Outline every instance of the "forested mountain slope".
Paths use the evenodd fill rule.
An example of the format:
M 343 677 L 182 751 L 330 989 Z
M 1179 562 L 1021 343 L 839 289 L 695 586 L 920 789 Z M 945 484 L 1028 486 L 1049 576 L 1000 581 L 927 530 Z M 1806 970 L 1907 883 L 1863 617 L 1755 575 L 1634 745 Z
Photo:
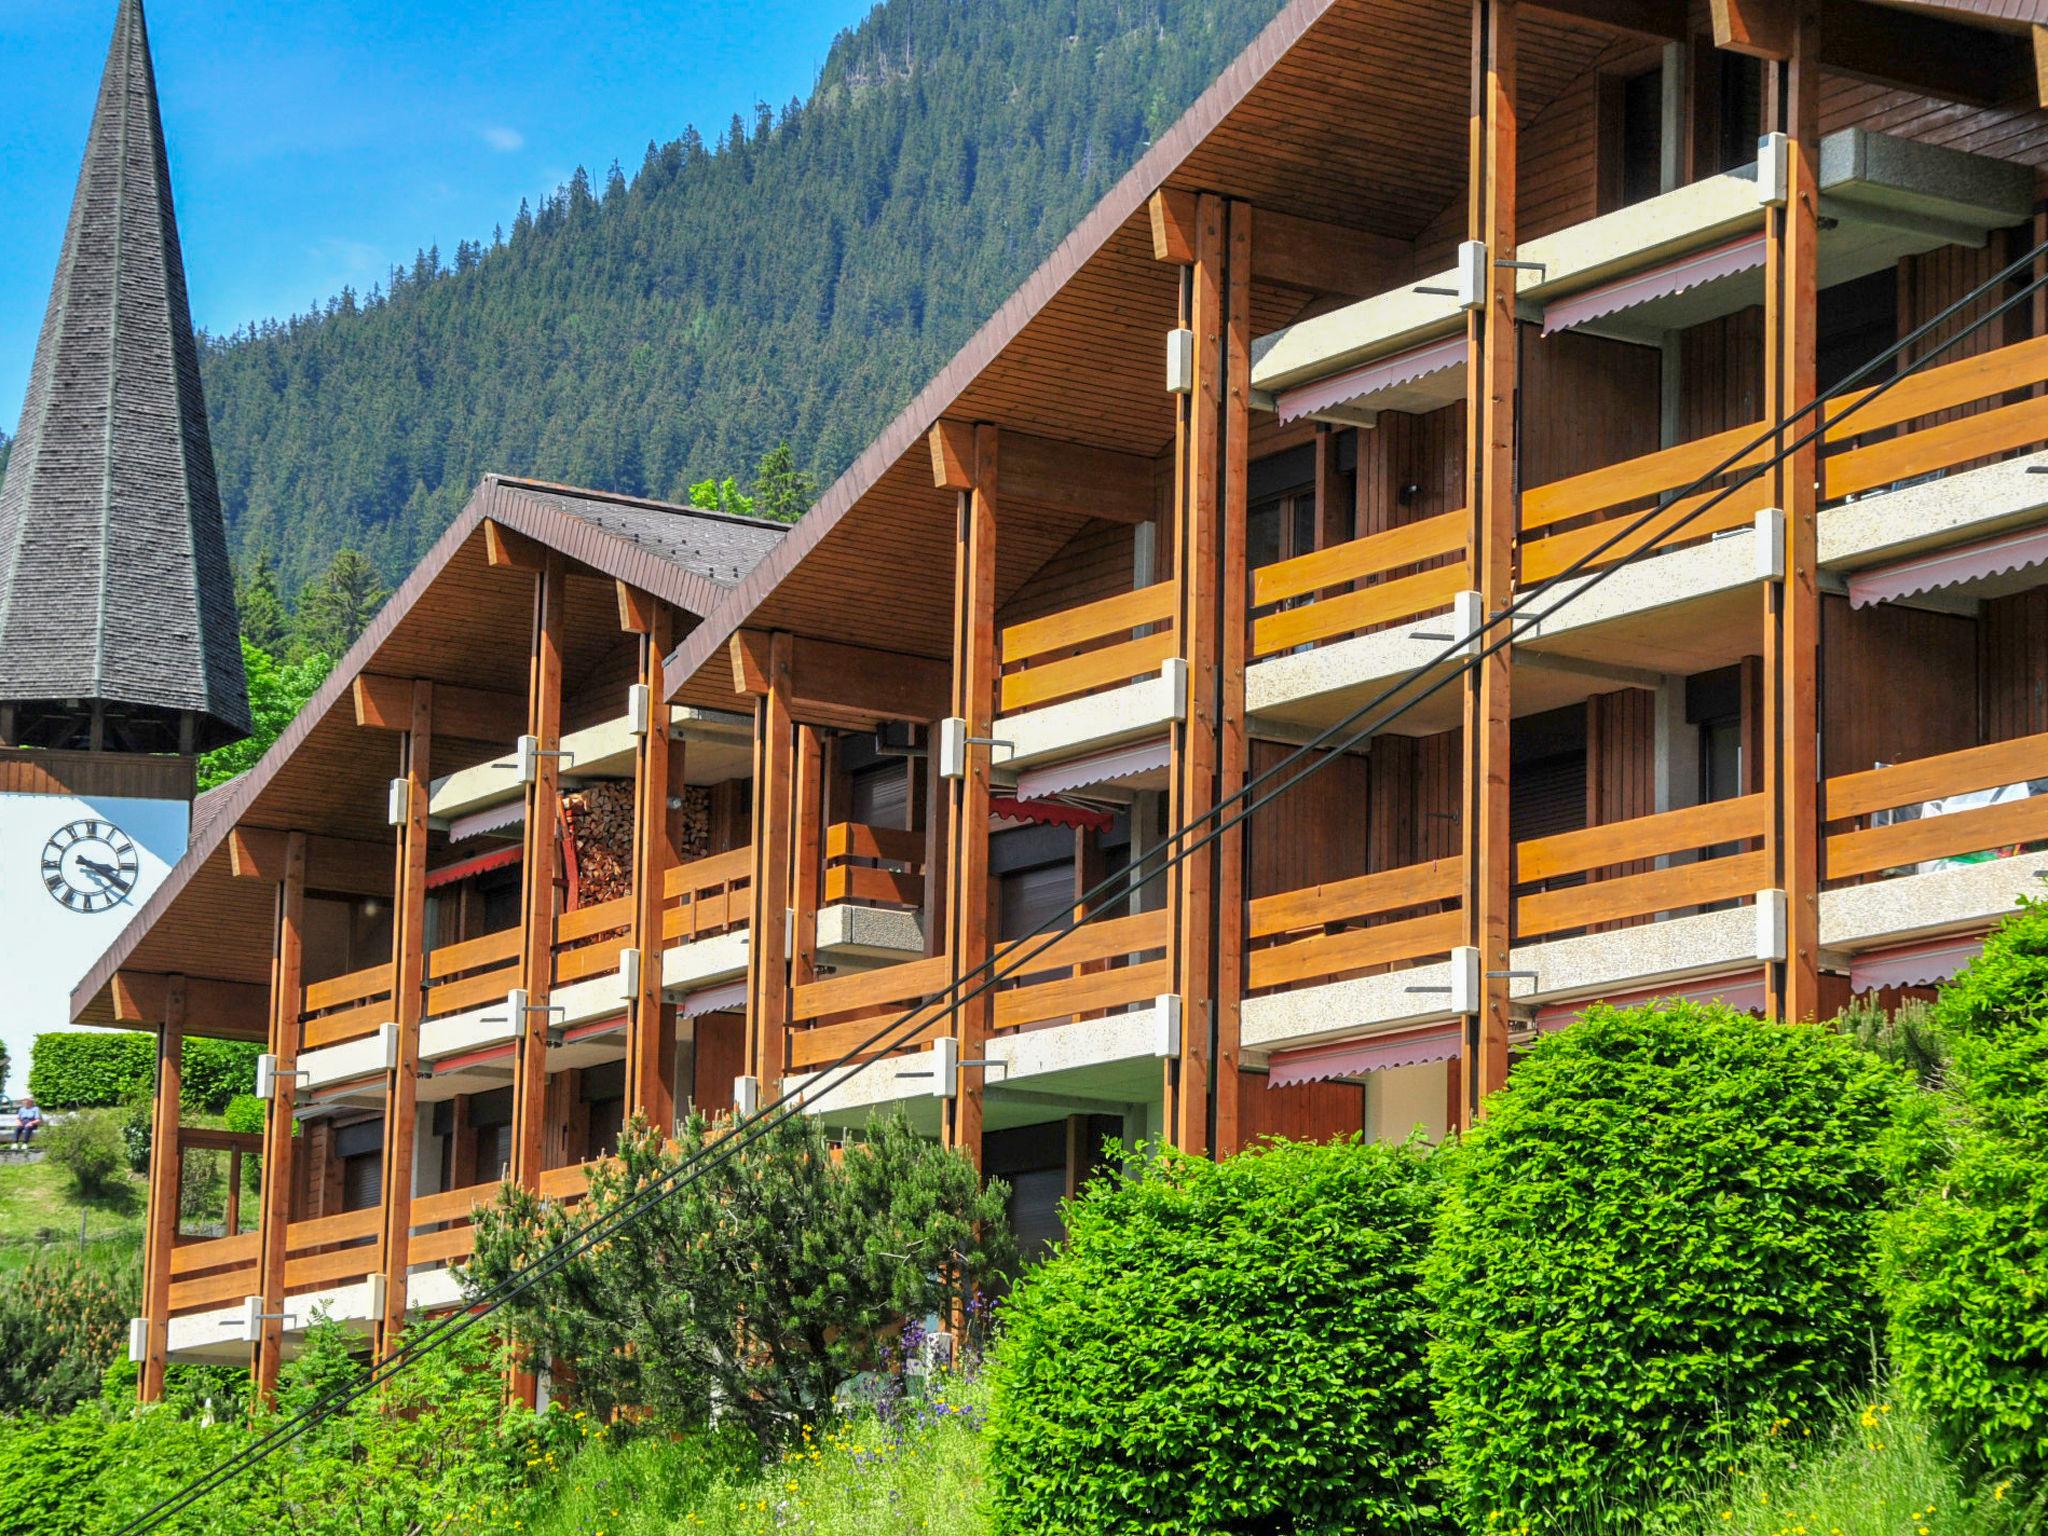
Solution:
M 364 549 L 388 580 L 402 574 L 458 510 L 479 475 L 490 469 L 681 500 L 690 481 L 748 471 L 764 451 L 787 438 L 800 467 L 827 484 L 1274 12 L 1275 0 L 888 0 L 835 42 L 810 100 L 734 121 L 709 144 L 693 129 L 650 149 L 636 171 L 575 180 L 492 242 L 425 254 L 373 295 L 340 294 L 324 310 L 210 341 L 203 370 L 222 489 L 237 563 L 273 562 L 284 591 L 297 591 L 344 544 Z

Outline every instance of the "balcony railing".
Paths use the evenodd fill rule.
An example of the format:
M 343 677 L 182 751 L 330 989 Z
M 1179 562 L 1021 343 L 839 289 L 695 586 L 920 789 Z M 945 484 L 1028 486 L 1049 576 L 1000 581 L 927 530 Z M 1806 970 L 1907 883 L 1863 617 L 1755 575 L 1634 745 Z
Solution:
M 749 920 L 752 847 L 742 847 L 671 868 L 664 877 L 663 943 L 688 943 L 745 927 Z
M 824 842 L 824 904 L 840 903 L 915 910 L 923 906 L 925 833 L 856 823 L 839 823 L 828 827 Z
M 795 1072 L 812 1071 L 838 1060 L 903 1014 L 946 992 L 950 977 L 949 959 L 942 955 L 843 976 L 831 977 L 792 989 L 790 1065 Z M 891 1031 L 891 1051 L 923 1045 L 950 1028 L 943 1004 L 929 1007 L 929 1017 L 906 1022 L 902 1029 Z
M 1467 548 L 1470 516 L 1462 509 L 1260 567 L 1252 575 L 1251 656 L 1257 659 L 1377 629 L 1448 609 L 1457 593 L 1475 586 Z
M 1999 398 L 2048 381 L 2048 338 L 2044 336 L 1930 368 L 1879 393 L 1866 390 L 1827 407 L 1832 418 L 1860 397 L 1869 401 L 1827 432 L 1822 475 L 1824 499 L 1832 501 L 2048 442 L 2048 395 L 2036 394 L 2001 404 Z
M 518 985 L 522 939 L 520 929 L 513 927 L 433 950 L 427 957 L 426 969 L 428 985 L 424 1016 L 433 1019 L 465 1012 L 485 1004 L 502 1001 L 507 992 Z
M 630 944 L 635 902 L 631 894 L 563 913 L 556 918 L 552 981 L 558 986 L 595 976 L 617 971 L 621 952 Z
M 1526 940 L 1752 898 L 1769 882 L 1769 867 L 1762 848 L 1750 846 L 1764 835 L 1765 796 L 1754 794 L 1520 842 L 1515 850 L 1518 888 L 1537 887 L 1515 901 L 1515 937 Z M 1695 854 L 1685 862 L 1654 868 L 1660 858 Z
M 475 1250 L 475 1210 L 494 1202 L 504 1184 L 491 1179 L 453 1190 L 415 1197 L 411 1205 L 411 1231 L 407 1251 L 408 1265 L 416 1267 L 454 1264 L 467 1260 Z M 589 1173 L 597 1164 L 593 1161 L 544 1171 L 536 1182 L 539 1194 L 567 1205 L 582 1199 L 587 1192 Z
M 1353 975 L 1441 958 L 1462 940 L 1465 919 L 1459 905 L 1464 883 L 1462 858 L 1445 858 L 1255 899 L 1248 906 L 1248 934 L 1253 946 L 1247 962 L 1247 984 L 1254 992 L 1330 981 Z
M 1175 587 L 1169 580 L 1042 618 L 1010 626 L 1000 633 L 1000 711 L 1009 714 L 1119 686 L 1156 672 L 1177 651 L 1173 627 Z
M 1149 1004 L 1170 988 L 1170 968 L 1164 952 L 1169 939 L 1169 915 L 1164 909 L 1096 921 L 1061 936 L 1048 947 L 1045 936 L 1006 942 L 995 947 L 998 967 L 1014 964 L 1018 954 L 1043 955 L 1044 969 L 1021 974 L 995 995 L 992 1025 L 998 1033 L 1110 1013 L 1134 1005 Z
M 1908 873 L 1938 861 L 1970 858 L 2048 839 L 2048 795 L 2029 794 L 2028 783 L 2048 771 L 2048 734 L 2040 734 L 1880 768 L 1834 776 L 1825 782 L 1823 815 L 1830 824 L 1850 823 L 1824 839 L 1824 877 L 1832 883 L 1891 873 Z M 1957 797 L 1982 797 L 1985 803 L 1956 805 Z
M 302 996 L 302 1049 L 313 1049 L 342 1043 L 369 1035 L 392 1018 L 391 993 L 392 971 L 389 961 L 306 986 Z

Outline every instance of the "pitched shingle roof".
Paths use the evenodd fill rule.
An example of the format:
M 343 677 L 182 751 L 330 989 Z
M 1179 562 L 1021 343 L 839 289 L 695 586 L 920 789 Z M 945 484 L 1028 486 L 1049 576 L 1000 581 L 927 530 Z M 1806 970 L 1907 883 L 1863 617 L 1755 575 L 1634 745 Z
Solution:
M 0 504 L 0 701 L 33 705 L 75 699 L 198 716 L 200 747 L 245 735 L 250 726 L 233 591 L 141 0 L 122 0 Z

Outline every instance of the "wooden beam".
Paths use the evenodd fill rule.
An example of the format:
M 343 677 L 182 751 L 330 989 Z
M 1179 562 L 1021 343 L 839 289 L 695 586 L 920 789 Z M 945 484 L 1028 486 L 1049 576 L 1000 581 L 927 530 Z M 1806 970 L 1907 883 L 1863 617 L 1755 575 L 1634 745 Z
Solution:
M 289 835 L 284 878 L 279 882 L 270 992 L 269 1046 L 276 1058 L 281 1091 L 270 1101 L 265 1124 L 265 1147 L 260 1184 L 258 1285 L 264 1316 L 256 1339 L 251 1342 L 252 1409 L 273 1402 L 283 1355 L 282 1306 L 293 1188 L 296 1064 L 302 1037 L 301 1015 L 306 854 L 304 834 Z
M 1466 942 L 1478 949 L 1482 975 L 1478 1016 L 1467 1020 L 1462 1129 L 1507 1079 L 1510 1019 L 1507 974 L 1511 916 L 1509 791 L 1512 648 L 1503 645 L 1473 667 L 1464 689 L 1462 824 Z M 1487 263 L 1485 304 L 1467 321 L 1467 474 L 1471 561 L 1484 613 L 1498 612 L 1513 597 L 1513 549 L 1518 522 L 1514 477 L 1517 414 L 1518 340 L 1514 269 L 1500 260 Z M 1519 244 L 1517 0 L 1475 0 L 1468 234 L 1502 259 L 1513 257 Z
M 436 734 L 445 739 L 510 744 L 526 729 L 525 701 L 521 695 L 505 691 L 436 683 L 434 707 Z M 410 729 L 414 679 L 366 673 L 355 678 L 352 689 L 357 725 L 401 732 Z
M 1766 60 L 1784 60 L 1791 46 L 1791 18 L 1780 0 L 1708 0 L 1715 47 Z
M 537 573 L 544 569 L 549 553 L 545 546 L 525 535 L 505 527 L 493 519 L 485 519 L 483 523 L 488 564 L 493 567 L 517 569 Z
M 629 634 L 644 635 L 650 633 L 661 605 L 653 595 L 624 581 L 616 581 L 616 587 L 621 629 Z
M 1525 14 L 1577 24 L 1591 25 L 1625 34 L 1667 41 L 1686 41 L 1688 34 L 1685 0 L 1531 0 L 1523 6 Z
M 393 894 L 391 849 L 384 843 L 306 834 L 307 882 L 313 890 L 350 895 L 389 897 Z M 277 882 L 285 878 L 289 833 L 280 829 L 237 827 L 230 830 L 228 838 L 231 871 L 235 877 Z
M 2048 111 L 2048 25 L 2036 24 L 2029 29 L 2034 68 L 2036 106 Z
M 1249 745 L 1243 707 L 1248 640 L 1248 490 L 1251 351 L 1254 339 L 1252 289 L 1259 233 L 1273 216 L 1240 201 L 1229 204 L 1223 399 L 1223 483 L 1219 523 L 1220 593 L 1219 677 L 1220 693 L 1218 795 L 1227 804 L 1241 791 L 1249 772 Z M 1241 1006 L 1245 988 L 1248 854 L 1246 827 L 1239 826 L 1219 840 L 1216 885 L 1215 1035 L 1210 1143 L 1215 1156 L 1231 1155 L 1242 1147 Z M 1327 450 L 1336 434 L 1323 432 L 1318 445 Z M 1318 455 L 1319 482 L 1330 468 Z
M 1213 812 L 1217 795 L 1223 704 L 1220 696 L 1222 548 L 1220 521 L 1226 238 L 1224 199 L 1204 192 L 1196 201 L 1194 263 L 1189 269 L 1187 322 L 1194 335 L 1194 388 L 1178 413 L 1178 530 L 1174 536 L 1176 621 L 1173 633 L 1188 670 L 1186 720 L 1172 735 L 1170 826 L 1192 826 Z M 1212 844 L 1191 853 L 1167 876 L 1169 990 L 1183 1000 L 1179 1059 L 1166 1063 L 1163 1089 L 1168 1136 L 1184 1152 L 1210 1153 L 1214 1063 L 1216 847 Z
M 957 497 L 956 552 L 953 595 L 954 657 L 951 673 L 951 714 L 964 720 L 969 741 L 964 775 L 947 782 L 947 974 L 954 987 L 987 963 L 991 955 L 989 829 L 992 753 L 985 740 L 992 734 L 997 692 L 996 601 L 998 510 L 1004 483 L 1005 436 L 990 425 L 975 432 L 972 484 Z M 944 1112 L 943 1137 L 979 1169 L 982 1165 L 986 1069 L 961 1066 L 956 1095 Z M 957 1007 L 950 1022 L 961 1062 L 986 1059 L 984 1044 L 993 1016 L 993 997 L 985 992 Z
M 1895 89 L 1905 89 L 1947 101 L 1980 106 L 2031 104 L 2040 98 L 2029 38 L 1927 14 L 1878 7 L 1861 0 L 1826 0 L 1815 45 L 1820 68 Z
M 1007 430 L 1003 434 L 1004 495 L 1006 506 L 1021 502 L 1061 512 L 1124 524 L 1150 522 L 1154 508 L 1154 461 L 1149 456 Z
M 152 1123 L 152 1151 L 148 1180 L 148 1212 L 145 1236 L 145 1274 L 142 1312 L 146 1322 L 145 1354 L 138 1382 L 138 1400 L 148 1405 L 162 1398 L 168 1346 L 167 1333 L 172 1256 L 176 1243 L 183 1165 L 179 1127 L 186 989 L 183 976 L 166 977 L 164 1017 L 158 1026 L 157 1066 Z
M 786 1065 L 789 1008 L 788 939 L 792 785 L 796 731 L 788 703 L 793 661 L 792 637 L 780 631 L 772 637 L 767 689 L 756 701 L 755 762 L 750 893 L 747 1071 L 771 1098 Z
M 650 730 L 640 739 L 636 755 L 633 882 L 634 908 L 633 946 L 641 956 L 639 989 L 629 1001 L 626 1067 L 626 1110 L 644 1115 L 649 1124 L 666 1133 L 675 1125 L 674 1006 L 667 1001 L 661 985 L 665 883 L 668 871 L 680 862 L 682 811 L 669 809 L 669 798 L 682 796 L 687 743 L 664 730 Z M 660 698 L 664 658 L 674 645 L 674 611 L 651 598 L 635 605 L 646 613 L 640 652 L 641 680 Z
M 422 679 L 413 681 L 409 727 L 402 753 L 406 806 L 397 841 L 391 984 L 398 1041 L 394 1063 L 386 1075 L 384 1140 L 380 1203 L 384 1220 L 380 1237 L 380 1265 L 385 1276 L 384 1314 L 375 1323 L 374 1354 L 381 1361 L 396 1351 L 406 1321 L 420 1039 L 425 987 L 428 815 L 437 698 L 433 682 Z
M 972 423 L 955 420 L 941 420 L 933 425 L 928 435 L 935 487 L 942 490 L 962 490 L 971 485 L 973 429 Z
M 210 1037 L 263 1040 L 268 1034 L 269 997 L 266 987 L 255 983 L 196 977 L 189 978 L 123 969 L 116 972 L 110 987 L 116 1023 L 127 1025 L 159 1026 L 171 1015 L 173 981 L 182 986 L 183 998 L 179 1010 L 186 1032 Z
M 1152 194 L 1148 206 L 1154 256 L 1156 260 L 1183 266 L 1192 264 L 1195 258 L 1196 195 L 1191 191 L 1180 189 L 1159 189 Z
M 1250 276 L 1255 280 L 1356 297 L 1369 297 L 1397 284 L 1412 260 L 1412 247 L 1406 242 L 1340 225 L 1259 207 L 1251 224 Z
M 794 718 L 817 724 L 859 723 L 888 719 L 928 722 L 947 714 L 951 674 L 945 661 L 792 635 L 787 705 Z M 769 692 L 774 635 L 761 630 L 739 630 L 728 644 L 736 692 L 759 697 Z

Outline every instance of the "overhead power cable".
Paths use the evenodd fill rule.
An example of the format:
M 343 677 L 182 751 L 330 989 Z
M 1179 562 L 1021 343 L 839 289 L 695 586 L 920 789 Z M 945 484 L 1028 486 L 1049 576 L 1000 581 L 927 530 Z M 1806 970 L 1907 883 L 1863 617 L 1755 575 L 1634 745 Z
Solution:
M 1068 924 L 1064 909 L 945 987 L 935 999 L 905 1011 L 810 1077 L 640 1189 L 626 1203 L 590 1221 L 487 1292 L 420 1332 L 355 1383 L 334 1389 L 123 1526 L 117 1536 L 141 1536 L 244 1473 L 485 1319 L 779 1127 L 811 1102 L 836 1092 L 900 1047 L 1013 976 L 1025 973 L 1066 935 L 1103 917 L 1105 899 L 1135 893 L 1245 823 L 1274 800 L 1473 670 L 1530 629 L 1663 545 L 1699 518 L 2048 285 L 2048 275 L 2033 277 L 1991 308 L 1853 399 L 1832 417 L 1822 409 L 1892 364 L 2000 286 L 2012 282 L 2048 253 L 2046 241 L 2021 256 L 1813 400 L 1775 423 L 1669 496 L 1671 500 L 1617 523 L 1617 530 L 1550 577 L 1533 585 L 1416 667 L 1171 833 L 1160 846 L 1172 850 L 1153 867 L 1118 871 L 1076 898 L 1085 915 Z M 1670 504 L 1701 493 L 1724 474 L 1733 478 L 1608 565 L 1601 558 L 1660 518 Z M 1544 595 L 1582 576 L 1584 580 L 1533 613 Z M 1821 419 L 1788 443 L 1783 436 L 1810 415 Z M 1426 680 L 1426 685 L 1381 716 L 1374 713 Z M 1504 631 L 1475 650 L 1474 643 L 1497 629 Z M 1748 464 L 1752 455 L 1775 444 L 1768 456 Z M 1285 773 L 1289 777 L 1263 793 L 1255 793 Z

